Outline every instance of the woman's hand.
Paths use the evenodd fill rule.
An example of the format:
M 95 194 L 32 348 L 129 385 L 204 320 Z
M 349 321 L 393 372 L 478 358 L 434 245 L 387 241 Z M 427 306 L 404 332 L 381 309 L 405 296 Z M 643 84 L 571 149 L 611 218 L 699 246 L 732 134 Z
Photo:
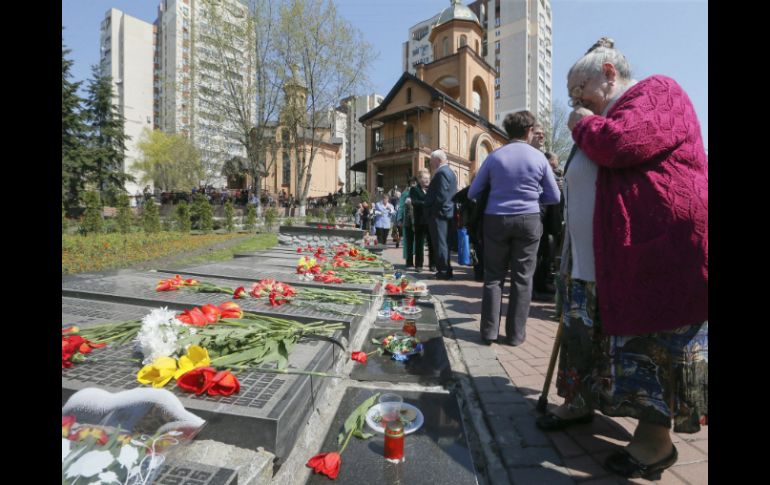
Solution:
M 568 121 L 568 127 L 571 132 L 577 123 L 585 117 L 590 116 L 595 114 L 588 109 L 583 107 L 576 107 L 570 114 Z

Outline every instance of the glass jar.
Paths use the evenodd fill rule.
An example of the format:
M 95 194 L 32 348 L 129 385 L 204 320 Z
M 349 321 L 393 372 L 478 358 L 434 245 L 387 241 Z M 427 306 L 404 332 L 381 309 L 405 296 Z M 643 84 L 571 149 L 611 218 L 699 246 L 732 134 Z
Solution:
M 384 457 L 389 461 L 395 463 L 399 463 L 404 461 L 404 440 L 405 434 L 404 427 L 400 419 L 396 419 L 388 422 L 385 430 L 384 447 Z

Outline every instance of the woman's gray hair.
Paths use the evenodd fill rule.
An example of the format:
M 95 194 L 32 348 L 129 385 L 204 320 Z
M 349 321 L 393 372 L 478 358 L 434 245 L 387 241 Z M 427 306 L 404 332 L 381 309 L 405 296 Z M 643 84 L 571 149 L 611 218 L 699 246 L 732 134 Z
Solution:
M 587 53 L 574 64 L 568 73 L 568 78 L 575 73 L 581 74 L 587 78 L 590 78 L 602 72 L 602 67 L 604 63 L 611 63 L 615 68 L 620 79 L 627 80 L 631 79 L 631 68 L 625 56 L 618 50 L 614 46 L 614 41 L 606 37 L 601 37 L 587 52 Z

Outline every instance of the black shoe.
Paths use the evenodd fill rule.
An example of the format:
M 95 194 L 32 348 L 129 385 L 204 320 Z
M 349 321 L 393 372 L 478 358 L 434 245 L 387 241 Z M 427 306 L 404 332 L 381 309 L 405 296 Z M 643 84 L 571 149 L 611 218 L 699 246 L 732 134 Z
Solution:
M 498 342 L 498 339 L 489 339 L 482 337 L 481 336 L 481 341 L 483 345 L 489 346 L 493 344 Z
M 453 277 L 452 273 L 447 273 L 437 272 L 435 276 L 435 279 L 440 280 L 451 280 L 454 278 Z
M 436 270 L 436 267 L 432 265 L 428 267 L 430 272 L 434 272 L 435 274 Z
M 498 337 L 498 343 L 514 347 L 518 346 L 524 343 L 524 340 L 518 341 L 512 338 L 506 337 L 502 338 L 501 336 L 499 339 Z
M 594 418 L 594 413 L 590 412 L 589 414 L 571 419 L 563 419 L 551 413 L 548 413 L 536 419 L 536 426 L 542 430 L 547 431 L 559 431 L 576 424 L 583 424 L 592 422 Z
M 534 301 L 547 302 L 553 302 L 555 298 L 554 299 L 554 294 L 546 294 L 538 292 L 534 292 L 532 296 L 532 300 Z
M 417 273 L 421 273 L 423 270 L 423 268 L 421 267 L 415 267 L 415 272 Z
M 660 479 L 661 472 L 675 464 L 678 459 L 678 452 L 675 446 L 672 445 L 673 449 L 669 456 L 655 463 L 647 465 L 641 463 L 630 455 L 624 448 L 607 457 L 604 464 L 605 468 L 613 472 L 626 478 L 642 478 L 652 480 L 656 480 Z
M 405 266 L 405 268 L 414 268 L 414 264 L 408 263 Z

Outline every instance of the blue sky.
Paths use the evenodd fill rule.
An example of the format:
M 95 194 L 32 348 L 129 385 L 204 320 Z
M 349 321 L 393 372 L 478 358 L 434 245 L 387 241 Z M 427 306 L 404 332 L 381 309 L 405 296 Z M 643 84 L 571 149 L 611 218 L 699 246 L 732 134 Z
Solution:
M 572 64 L 601 36 L 612 37 L 631 64 L 635 79 L 640 79 L 655 74 L 663 74 L 678 80 L 693 101 L 702 129 L 704 144 L 708 149 L 708 0 L 552 0 L 554 41 L 553 52 L 554 103 L 566 105 L 566 74 Z M 361 30 L 378 55 L 369 74 L 373 91 L 385 95 L 402 73 L 402 43 L 406 40 L 409 27 L 436 14 L 449 5 L 450 0 L 335 0 L 340 13 Z M 90 76 L 90 65 L 98 63 L 99 47 L 99 25 L 106 12 L 113 7 L 151 23 L 155 19 L 159 0 L 62 0 L 62 24 L 65 28 L 64 39 L 74 61 L 73 74 L 77 81 Z

